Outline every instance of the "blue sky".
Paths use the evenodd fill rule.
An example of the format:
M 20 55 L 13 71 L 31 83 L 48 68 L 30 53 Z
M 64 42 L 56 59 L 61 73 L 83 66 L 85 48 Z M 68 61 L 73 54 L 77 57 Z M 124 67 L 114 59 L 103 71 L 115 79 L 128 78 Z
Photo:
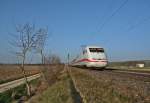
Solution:
M 15 57 L 11 53 L 12 48 L 8 41 L 10 41 L 10 33 L 15 33 L 15 25 L 19 24 L 23 24 L 27 22 L 35 24 L 37 28 L 40 27 L 48 27 L 49 33 L 49 37 L 47 41 L 45 52 L 48 53 L 54 53 L 58 55 L 65 61 L 68 52 L 70 53 L 72 58 L 78 53 L 81 45 L 97 45 L 101 46 L 105 48 L 108 56 L 111 61 L 130 60 L 150 59 L 150 28 L 149 30 L 150 24 L 150 0 L 128 0 L 125 5 L 123 5 L 118 11 L 117 9 L 123 4 L 126 0 L 0 0 L 0 62 L 8 62 L 10 63 L 16 61 Z M 117 12 L 110 19 L 110 17 L 116 10 Z M 33 55 L 34 60 L 37 61 L 36 55 Z

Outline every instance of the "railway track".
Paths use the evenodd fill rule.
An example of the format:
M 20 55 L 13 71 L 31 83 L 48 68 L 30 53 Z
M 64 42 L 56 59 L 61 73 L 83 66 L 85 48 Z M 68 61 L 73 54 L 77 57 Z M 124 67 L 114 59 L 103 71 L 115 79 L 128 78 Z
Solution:
M 105 69 L 101 70 L 95 69 L 91 68 L 93 69 L 88 68 L 90 69 L 84 69 L 85 73 L 87 71 L 89 75 L 90 75 L 95 78 L 101 79 L 101 78 L 105 79 L 103 78 L 108 78 L 113 81 L 117 81 L 122 82 L 126 84 L 127 82 L 127 84 L 129 83 L 133 84 L 131 83 L 135 84 L 133 83 L 138 83 L 144 86 L 149 87 L 150 87 L 150 73 L 148 72 L 149 73 L 136 71 L 122 70 L 114 69 L 108 68 L 110 69 Z
M 135 76 L 141 76 L 150 77 L 150 72 L 148 71 L 149 72 L 144 71 L 130 70 L 125 70 L 110 68 L 103 69 L 93 68 L 88 68 L 82 67 L 82 69 L 93 71 L 100 72 L 110 72 L 115 73 L 126 74 L 135 75 L 133 76 L 137 75 Z
M 14 88 L 20 85 L 25 83 L 25 82 L 24 78 L 20 78 L 22 79 L 19 79 L 9 82 L 1 84 L 0 85 L 0 93 L 4 92 L 12 88 Z M 34 74 L 36 75 L 29 76 L 28 75 L 27 80 L 30 81 L 40 77 L 42 75 L 40 74 Z
M 112 72 L 125 73 L 136 75 L 142 76 L 146 76 L 150 77 L 150 73 L 142 72 L 137 71 L 139 72 L 136 71 L 129 71 L 121 70 L 117 70 Z
M 127 78 L 134 79 L 135 82 L 143 82 L 143 84 L 146 84 L 144 83 L 149 84 L 150 87 L 150 73 L 148 72 L 143 71 L 145 72 L 142 71 L 140 72 L 141 71 L 136 71 L 122 70 L 115 70 L 109 71 L 105 70 L 105 72 L 109 72 L 111 76 L 111 74 L 112 74 L 117 76 L 121 78 Z
M 131 98 L 134 102 L 130 102 L 133 103 L 137 103 L 134 101 L 141 101 L 138 103 L 150 103 L 150 74 L 148 73 L 139 72 L 131 71 L 122 71 L 109 68 L 110 69 L 99 70 L 91 68 L 80 68 L 72 67 L 72 73 L 76 72 L 75 73 L 78 83 L 77 83 L 80 87 L 80 92 L 85 93 L 84 96 L 87 96 L 90 98 L 94 98 L 92 93 L 93 93 L 94 89 L 95 91 L 94 93 L 98 94 L 97 96 L 99 97 L 100 92 L 108 89 L 109 92 L 109 90 L 111 91 L 112 95 L 110 96 L 114 95 L 114 92 L 119 94 L 120 95 L 127 97 L 130 101 Z M 85 85 L 89 84 L 89 86 L 91 82 L 91 87 L 89 88 Z M 102 86 L 101 90 L 97 89 L 101 87 Z M 85 90 L 85 86 L 87 89 L 87 90 Z M 147 102 L 142 102 L 144 101 L 149 101 Z M 110 90 L 111 88 L 113 91 Z M 90 91 L 87 93 L 88 90 Z M 88 95 L 86 95 L 86 93 L 88 94 Z M 83 78 L 78 78 L 81 77 Z M 102 93 L 103 95 L 103 92 Z
M 91 76 L 95 78 L 99 78 L 101 75 L 101 77 L 110 76 L 110 78 L 114 80 L 125 81 L 132 82 L 130 81 L 135 82 L 142 82 L 144 85 L 146 82 L 146 86 L 148 84 L 150 87 L 150 72 L 140 71 L 142 72 L 138 71 L 133 71 L 125 70 L 115 69 L 109 68 L 101 70 L 93 68 L 78 68 L 84 70 L 85 72 L 87 71 Z

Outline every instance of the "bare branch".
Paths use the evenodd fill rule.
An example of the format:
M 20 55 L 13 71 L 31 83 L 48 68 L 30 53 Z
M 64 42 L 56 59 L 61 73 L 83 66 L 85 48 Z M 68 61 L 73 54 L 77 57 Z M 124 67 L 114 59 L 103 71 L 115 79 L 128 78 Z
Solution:
M 22 66 L 21 64 L 21 69 L 23 73 L 25 80 L 27 88 L 27 92 L 30 97 L 31 92 L 30 94 L 30 87 L 28 83 L 24 68 L 24 64 L 26 59 L 26 55 L 28 51 L 29 52 L 33 49 L 38 47 L 39 48 L 42 50 L 43 50 L 44 44 L 44 43 L 46 39 L 47 32 L 46 29 L 41 29 L 35 30 L 35 26 L 33 25 L 29 25 L 31 24 L 27 23 L 23 25 L 17 25 L 16 28 L 16 36 L 14 36 L 15 40 L 14 41 L 9 44 L 11 44 L 16 47 L 19 48 L 19 53 L 17 49 L 17 52 L 14 52 L 17 57 L 21 57 L 22 58 L 21 60 Z

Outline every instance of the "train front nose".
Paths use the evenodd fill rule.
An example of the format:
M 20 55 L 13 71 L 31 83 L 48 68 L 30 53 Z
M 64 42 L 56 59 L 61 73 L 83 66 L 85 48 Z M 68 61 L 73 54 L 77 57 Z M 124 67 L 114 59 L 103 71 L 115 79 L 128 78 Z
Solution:
M 108 61 L 106 60 L 94 60 L 90 62 L 87 64 L 87 67 L 106 67 L 108 63 Z

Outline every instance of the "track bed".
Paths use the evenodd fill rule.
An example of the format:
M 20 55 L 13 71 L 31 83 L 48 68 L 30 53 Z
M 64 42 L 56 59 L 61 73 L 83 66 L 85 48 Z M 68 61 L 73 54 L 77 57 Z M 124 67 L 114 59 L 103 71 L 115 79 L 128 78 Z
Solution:
M 88 103 L 93 103 L 102 102 L 109 103 L 111 100 L 112 102 L 113 103 L 150 103 L 150 76 L 141 74 L 131 73 L 118 72 L 115 70 L 101 70 L 103 71 L 90 69 L 73 68 L 71 67 L 72 74 L 76 80 L 76 83 L 80 91 L 81 91 Z

